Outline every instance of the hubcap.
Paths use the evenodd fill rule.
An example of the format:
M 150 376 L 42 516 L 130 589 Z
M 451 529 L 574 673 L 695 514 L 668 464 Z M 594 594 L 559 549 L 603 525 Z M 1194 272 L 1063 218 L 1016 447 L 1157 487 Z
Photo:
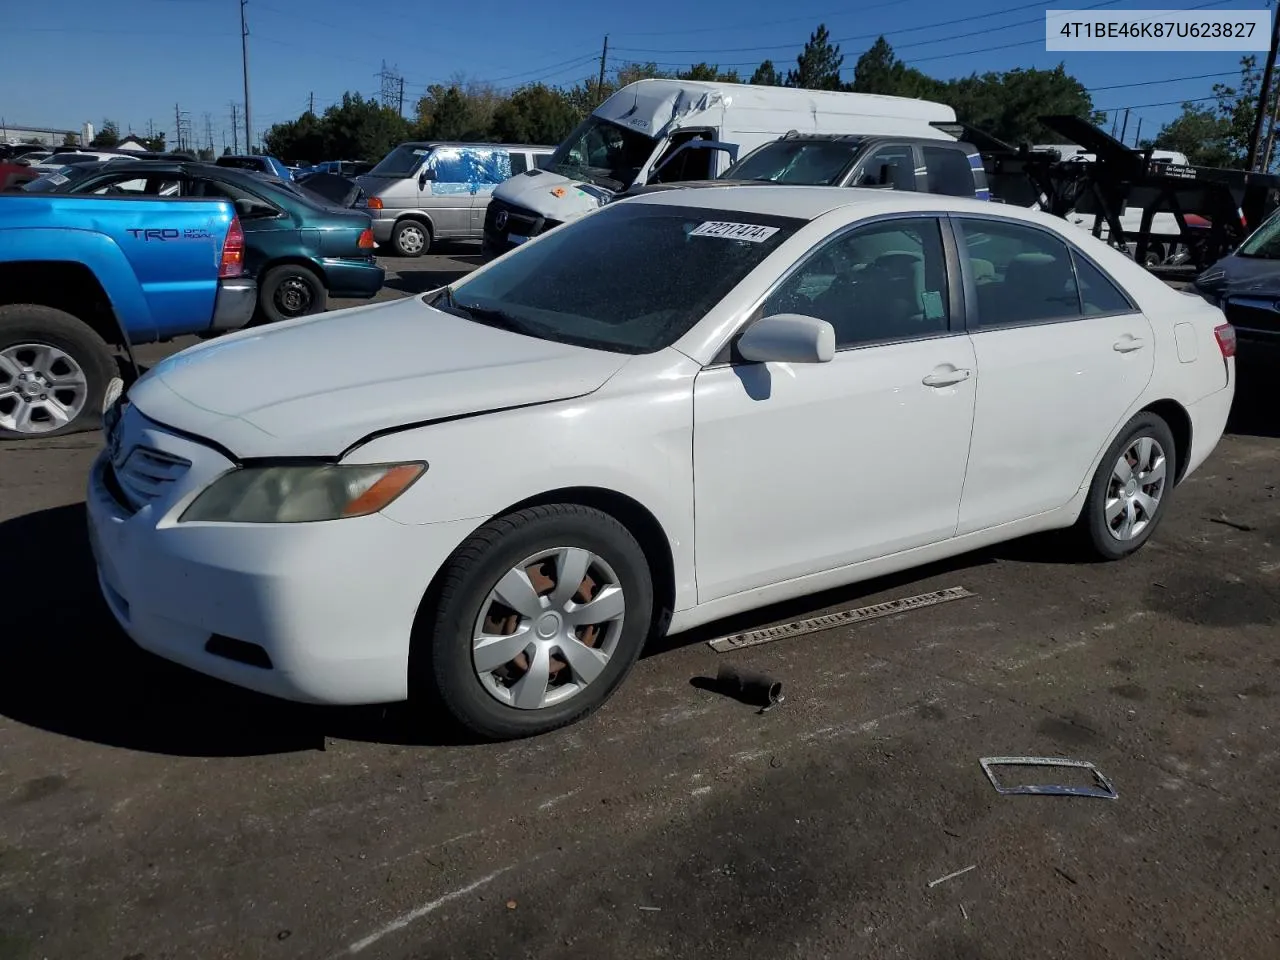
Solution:
M 415 226 L 411 226 L 402 229 L 400 236 L 400 244 L 403 250 L 408 253 L 418 253 L 423 247 L 425 238 L 421 229 Z
M 1105 522 L 1112 536 L 1122 542 L 1130 541 L 1141 535 L 1157 515 L 1167 480 L 1165 452 L 1159 442 L 1150 437 L 1139 437 L 1120 456 L 1113 468 L 1104 505 Z
M 88 398 L 88 387 L 86 375 L 78 363 L 64 351 L 46 344 L 22 343 L 0 350 L 0 429 L 27 435 L 37 435 L 51 432 L 75 420 L 83 410 Z
M 308 283 L 297 277 L 289 277 L 278 286 L 274 298 L 278 309 L 283 313 L 291 315 L 299 315 L 303 313 L 312 305 L 312 293 Z
M 624 623 L 625 609 L 623 590 L 613 569 L 600 557 L 583 548 L 556 547 L 528 557 L 505 574 L 490 591 L 480 609 L 473 631 L 472 652 L 473 668 L 484 689 L 499 702 L 520 709 L 534 710 L 559 704 L 581 692 L 602 673 L 616 649 Z

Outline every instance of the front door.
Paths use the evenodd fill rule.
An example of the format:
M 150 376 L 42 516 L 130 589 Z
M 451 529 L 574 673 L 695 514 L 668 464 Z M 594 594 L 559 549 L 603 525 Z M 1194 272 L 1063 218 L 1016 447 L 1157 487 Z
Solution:
M 970 304 L 969 318 L 977 365 L 977 395 L 972 445 L 958 531 L 962 534 L 1043 513 L 1067 504 L 1089 476 L 1101 442 L 1120 422 L 1151 379 L 1154 361 L 1153 333 L 1147 318 L 1095 264 L 1046 228 L 994 218 L 960 217 L 952 219 L 974 284 L 976 303 Z
M 728 363 L 708 366 L 696 379 L 694 399 L 694 438 L 697 576 L 700 603 L 943 540 L 954 535 L 964 479 L 974 401 L 973 348 L 959 321 L 958 264 L 944 253 L 943 226 L 935 217 L 888 218 L 846 231 L 819 248 L 771 294 L 757 314 L 799 313 L 830 321 L 837 333 L 837 354 L 830 363 L 808 365 Z

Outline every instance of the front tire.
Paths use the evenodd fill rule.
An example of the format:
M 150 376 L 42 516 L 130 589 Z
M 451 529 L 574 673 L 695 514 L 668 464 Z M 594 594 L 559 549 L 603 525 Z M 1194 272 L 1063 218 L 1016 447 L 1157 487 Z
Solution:
M 391 244 L 396 254 L 401 257 L 414 258 L 424 255 L 429 251 L 432 240 L 432 234 L 429 226 L 417 220 L 407 219 L 398 222 L 392 231 Z
M 1164 514 L 1177 476 L 1177 456 L 1174 439 L 1166 422 L 1155 414 L 1146 411 L 1131 419 L 1105 453 L 1095 474 L 1077 526 L 1081 541 L 1103 560 L 1117 560 L 1136 552 L 1151 538 Z
M 19 304 L 0 307 L 0 440 L 54 437 L 93 429 L 100 424 L 104 396 L 111 379 L 119 373 L 108 345 L 95 331 L 69 313 L 42 305 Z
M 506 740 L 544 733 L 580 720 L 609 699 L 636 661 L 650 630 L 653 604 L 652 578 L 644 552 L 629 531 L 610 515 L 581 505 L 557 504 L 526 509 L 488 522 L 459 547 L 445 568 L 429 636 L 415 637 L 415 655 L 425 655 L 425 667 L 416 671 L 411 696 L 436 699 L 457 722 L 481 739 Z

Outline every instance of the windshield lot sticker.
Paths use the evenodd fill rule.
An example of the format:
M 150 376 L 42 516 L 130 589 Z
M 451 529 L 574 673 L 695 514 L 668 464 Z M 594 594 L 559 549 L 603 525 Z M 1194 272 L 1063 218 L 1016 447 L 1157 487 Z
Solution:
M 68 182 L 69 178 L 66 176 L 58 173 L 48 176 L 48 181 L 56 185 L 61 185 Z
M 751 224 L 713 221 L 703 223 L 690 232 L 690 236 L 708 236 L 734 240 L 743 240 L 755 243 L 763 242 L 773 235 L 778 232 L 778 228 Z

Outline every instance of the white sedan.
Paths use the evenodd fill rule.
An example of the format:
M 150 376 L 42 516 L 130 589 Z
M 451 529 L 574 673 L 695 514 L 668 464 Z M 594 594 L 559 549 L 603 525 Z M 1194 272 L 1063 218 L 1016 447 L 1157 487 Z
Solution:
M 598 707 L 618 687 L 648 638 L 817 591 L 919 565 L 1029 533 L 1070 527 L 1102 558 L 1123 558 L 1151 538 L 1176 488 L 1218 444 L 1234 394 L 1234 334 L 1220 311 L 1196 296 L 1173 291 L 1124 256 L 1058 218 L 977 200 L 832 188 L 767 186 L 690 188 L 623 200 L 537 238 L 453 284 L 422 296 L 246 330 L 193 347 L 155 366 L 107 414 L 107 442 L 88 483 L 89 520 L 102 591 L 117 620 L 142 648 L 235 684 L 296 701 L 349 705 L 428 697 L 481 737 L 510 738 L 559 728 Z

